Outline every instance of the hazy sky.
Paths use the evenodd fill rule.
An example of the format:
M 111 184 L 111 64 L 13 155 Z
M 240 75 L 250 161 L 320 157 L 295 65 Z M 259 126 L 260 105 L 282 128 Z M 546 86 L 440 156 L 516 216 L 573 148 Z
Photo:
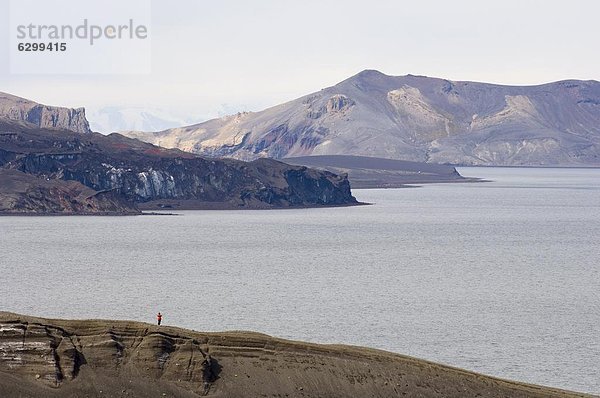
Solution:
M 0 22 L 3 28 L 0 34 L 0 90 L 49 104 L 74 107 L 85 106 L 89 111 L 105 106 L 137 106 L 159 108 L 200 118 L 242 110 L 258 110 L 332 85 L 364 69 L 377 69 L 389 75 L 417 74 L 459 80 L 470 80 L 509 84 L 535 84 L 569 78 L 600 80 L 600 22 L 600 0 L 543 1 L 533 0 L 490 1 L 474 0 L 421 0 L 417 1 L 385 0 L 355 1 L 308 0 L 296 1 L 272 0 L 234 1 L 169 0 L 152 2 L 152 72 L 147 75 L 10 75 L 8 64 L 8 0 L 0 0 Z M 40 0 L 40 6 L 52 6 L 53 0 Z

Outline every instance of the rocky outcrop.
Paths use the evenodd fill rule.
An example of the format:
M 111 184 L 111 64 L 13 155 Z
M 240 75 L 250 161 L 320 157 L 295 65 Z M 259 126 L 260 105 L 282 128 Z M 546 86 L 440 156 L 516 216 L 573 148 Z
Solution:
M 148 391 L 138 385 L 143 382 L 154 384 L 151 380 L 163 379 L 174 386 L 166 387 L 166 391 L 189 390 L 188 396 L 206 395 L 219 376 L 219 365 L 209 354 L 205 339 L 173 334 L 157 329 L 149 331 L 149 325 L 129 325 L 122 322 L 116 327 L 91 321 L 88 328 L 83 324 L 84 329 L 71 329 L 60 324 L 56 325 L 28 320 L 16 321 L 8 320 L 0 323 L 0 378 L 9 374 L 23 379 L 24 384 L 31 383 L 40 391 L 45 391 L 42 396 L 68 396 L 73 387 L 77 389 L 84 386 L 72 386 L 71 382 L 82 380 L 85 385 L 91 374 L 101 374 L 108 379 L 115 379 L 117 385 L 123 382 L 123 375 L 136 378 L 136 383 L 127 383 L 118 396 L 151 396 L 139 393 L 139 390 Z M 111 395 L 115 386 L 108 381 L 107 386 L 85 386 L 82 391 Z M 12 394 L 0 381 L 0 394 Z M 58 388 L 52 392 L 48 387 Z
M 178 151 L 163 149 L 115 134 L 108 136 L 95 133 L 85 134 L 55 130 L 37 129 L 28 124 L 0 120 L 0 168 L 18 171 L 46 181 L 64 180 L 77 182 L 96 192 L 112 192 L 120 197 L 123 201 L 143 204 L 145 209 L 159 208 L 202 208 L 204 204 L 209 208 L 268 208 L 348 205 L 357 203 L 351 193 L 348 179 L 325 171 L 317 171 L 301 166 L 292 166 L 269 159 L 262 159 L 248 163 L 230 159 L 207 159 Z M 93 200 L 104 198 L 106 194 L 102 194 Z
M 242 332 L 206 333 L 136 322 L 98 320 L 74 321 L 41 319 L 8 313 L 0 313 L 0 396 L 28 398 L 37 397 L 74 397 L 95 396 L 118 397 L 329 397 L 395 397 L 404 396 L 462 398 L 467 397 L 582 397 L 586 395 L 503 380 L 421 360 L 377 350 L 356 347 L 312 344 L 279 339 L 256 333 Z
M 91 131 L 86 117 L 84 108 L 72 108 L 56 107 L 39 104 L 32 101 L 5 93 L 0 93 L 0 117 L 12 120 L 26 122 L 41 128 L 54 128 L 72 131 L 82 133 L 90 133 Z
M 226 156 L 245 160 L 263 157 L 279 158 L 322 155 L 350 155 L 394 159 L 419 162 L 475 165 L 600 165 L 600 82 L 569 80 L 535 86 L 508 86 L 471 82 L 458 82 L 421 76 L 388 76 L 377 71 L 366 70 L 336 85 L 263 111 L 216 119 L 190 126 L 153 133 L 124 133 L 136 138 L 169 148 L 176 148 L 210 156 Z
M 113 190 L 123 195 L 126 199 L 139 203 L 174 199 L 224 203 L 224 207 L 242 207 L 259 208 L 322 205 L 341 205 L 355 202 L 350 195 L 350 185 L 347 179 L 328 172 L 319 172 L 303 167 L 290 166 L 268 159 L 260 159 L 247 164 L 233 161 L 214 161 L 201 158 L 181 159 L 146 159 L 124 163 L 115 158 L 86 153 L 76 154 L 31 154 L 12 162 L 11 166 L 23 172 L 53 179 L 60 178 L 77 181 L 96 190 Z
M 13 214 L 62 214 L 125 215 L 133 215 L 141 213 L 132 202 L 126 200 L 120 195 L 113 191 L 95 191 L 75 181 L 65 181 L 58 179 L 43 179 L 15 170 L 0 169 L 0 215 Z

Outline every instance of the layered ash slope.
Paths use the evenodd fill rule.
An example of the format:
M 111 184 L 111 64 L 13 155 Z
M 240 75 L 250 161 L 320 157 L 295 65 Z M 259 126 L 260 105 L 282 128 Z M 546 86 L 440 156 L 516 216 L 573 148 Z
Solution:
M 279 339 L 260 334 L 247 332 L 205 333 L 135 322 L 90 320 L 83 321 L 50 320 L 0 312 L 0 395 L 8 397 L 73 397 L 94 396 L 117 397 L 197 397 L 201 396 L 224 397 L 388 397 L 405 396 L 432 397 L 582 397 L 586 395 L 502 380 L 387 352 L 357 347 L 310 344 Z
M 74 131 L 81 133 L 90 133 L 91 131 L 86 117 L 84 108 L 79 108 L 75 109 L 43 105 L 23 98 L 0 92 L 0 117 L 12 120 L 27 122 L 41 128 L 56 128 Z
M 242 159 L 261 157 L 281 158 L 314 155 L 356 155 L 423 162 L 474 165 L 600 165 L 600 82 L 570 80 L 535 86 L 518 87 L 469 82 L 458 82 L 412 75 L 393 77 L 368 69 L 336 85 L 287 103 L 257 113 L 243 113 L 182 128 L 172 129 L 157 133 L 126 133 L 126 135 L 162 146 L 213 156 L 227 156 Z
M 95 133 L 84 134 L 63 130 L 37 128 L 27 123 L 0 119 L 0 168 L 20 171 L 48 181 L 61 180 L 76 181 L 96 191 L 113 191 L 126 201 L 142 204 L 147 208 L 175 207 L 184 208 L 192 203 L 196 209 L 208 204 L 212 208 L 259 208 L 353 204 L 357 201 L 352 197 L 348 180 L 328 172 L 313 170 L 305 167 L 291 166 L 269 159 L 264 159 L 248 163 L 230 159 L 220 160 L 203 158 L 176 150 L 168 150 L 115 134 L 108 136 Z M 7 193 L 1 186 L 0 192 Z

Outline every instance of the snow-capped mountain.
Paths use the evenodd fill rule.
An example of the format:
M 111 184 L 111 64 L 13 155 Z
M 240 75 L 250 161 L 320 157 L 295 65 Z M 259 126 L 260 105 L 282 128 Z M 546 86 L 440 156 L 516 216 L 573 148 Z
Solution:
M 133 130 L 146 132 L 157 131 L 198 123 L 201 119 L 192 118 L 177 114 L 177 115 L 161 109 L 138 107 L 104 107 L 97 110 L 92 110 L 88 116 L 92 130 L 104 133 Z
M 372 70 L 366 70 L 336 85 L 260 112 L 240 113 L 186 127 L 169 129 L 155 133 L 130 132 L 126 135 L 166 147 L 171 147 L 205 155 L 250 159 L 261 157 L 280 158 L 311 155 L 356 155 L 438 163 L 486 165 L 600 165 L 600 82 L 569 80 L 534 86 L 509 86 L 470 82 L 461 82 L 411 75 L 394 77 Z

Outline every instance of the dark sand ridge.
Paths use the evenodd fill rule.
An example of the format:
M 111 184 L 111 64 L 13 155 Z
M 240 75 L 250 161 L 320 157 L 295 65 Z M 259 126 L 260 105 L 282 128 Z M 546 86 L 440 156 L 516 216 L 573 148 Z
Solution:
M 475 178 L 465 178 L 458 173 L 453 165 L 434 164 L 382 158 L 344 155 L 319 155 L 315 156 L 294 157 L 281 159 L 282 161 L 292 165 L 298 165 L 325 170 L 339 175 L 347 174 L 353 189 L 390 188 L 399 188 L 415 184 L 469 182 L 478 182 L 483 180 Z
M 338 345 L 320 345 L 280 339 L 257 333 L 243 332 L 204 333 L 173 327 L 126 321 L 92 320 L 51 320 L 0 312 L 0 397 L 195 397 L 202 396 L 225 397 L 530 397 L 585 397 L 589 395 L 504 380 L 405 356 L 372 349 Z

